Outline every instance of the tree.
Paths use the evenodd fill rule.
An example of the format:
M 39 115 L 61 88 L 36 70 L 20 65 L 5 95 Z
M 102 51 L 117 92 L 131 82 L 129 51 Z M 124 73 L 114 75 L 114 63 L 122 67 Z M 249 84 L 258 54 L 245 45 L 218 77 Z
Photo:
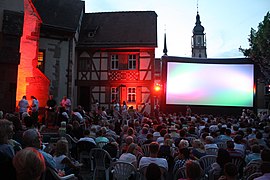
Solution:
M 241 46 L 239 49 L 245 56 L 250 58 L 255 64 L 259 66 L 262 75 L 263 76 L 259 77 L 261 81 L 268 83 L 270 82 L 270 13 L 268 12 L 261 23 L 259 23 L 257 31 L 252 28 L 251 27 L 250 35 L 248 39 L 250 47 L 250 48 L 246 49 L 242 49 Z

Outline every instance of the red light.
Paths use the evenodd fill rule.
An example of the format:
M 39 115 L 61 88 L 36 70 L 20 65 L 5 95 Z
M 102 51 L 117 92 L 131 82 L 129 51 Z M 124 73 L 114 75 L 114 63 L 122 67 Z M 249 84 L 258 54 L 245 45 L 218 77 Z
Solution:
M 161 90 L 160 84 L 156 84 L 154 88 L 155 91 L 158 92 Z

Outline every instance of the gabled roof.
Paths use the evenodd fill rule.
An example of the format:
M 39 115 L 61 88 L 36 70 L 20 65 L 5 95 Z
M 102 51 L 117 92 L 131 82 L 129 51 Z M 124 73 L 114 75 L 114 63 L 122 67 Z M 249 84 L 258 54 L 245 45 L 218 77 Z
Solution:
M 79 46 L 96 47 L 109 47 L 138 46 L 157 47 L 157 14 L 153 11 L 128 11 L 126 12 L 111 12 L 91 13 L 85 14 L 82 23 L 79 41 Z
M 78 27 L 81 16 L 82 10 L 84 13 L 84 10 L 85 2 L 80 0 L 35 0 L 33 3 L 43 22 L 43 25 L 58 27 L 64 29 L 68 29 L 72 31 L 76 31 L 77 27 Z

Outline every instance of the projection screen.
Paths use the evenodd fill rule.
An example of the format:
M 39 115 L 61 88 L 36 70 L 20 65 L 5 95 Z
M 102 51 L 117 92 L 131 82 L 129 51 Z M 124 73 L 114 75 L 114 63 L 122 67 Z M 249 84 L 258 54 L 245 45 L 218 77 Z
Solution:
M 199 105 L 222 106 L 252 107 L 254 98 L 254 64 L 220 64 L 198 63 L 174 62 L 168 62 L 167 65 L 166 99 L 166 104 L 185 105 Z

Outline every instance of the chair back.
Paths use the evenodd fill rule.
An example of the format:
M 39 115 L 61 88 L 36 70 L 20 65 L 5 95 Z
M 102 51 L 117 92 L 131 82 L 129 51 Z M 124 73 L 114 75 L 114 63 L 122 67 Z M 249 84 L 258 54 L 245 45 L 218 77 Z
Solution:
M 141 146 L 143 152 L 145 157 L 149 157 L 150 153 L 149 148 L 149 144 L 145 144 Z
M 237 157 L 232 157 L 232 163 L 236 165 L 240 178 L 242 178 L 243 174 L 243 170 L 245 166 L 245 160 L 243 158 Z
M 113 171 L 113 178 L 119 180 L 127 180 L 132 176 L 130 175 L 134 175 L 134 179 L 135 178 L 136 172 L 136 168 L 130 163 L 119 161 L 115 163 L 114 162 L 112 173 Z
M 92 148 L 90 152 L 90 159 L 91 167 L 94 167 L 94 172 L 93 179 L 97 179 L 97 173 L 102 172 L 106 174 L 106 180 L 109 180 L 109 171 L 112 163 L 112 159 L 110 155 L 106 150 L 99 148 Z
M 227 144 L 224 142 L 218 142 L 216 143 L 218 148 L 221 149 L 221 148 L 226 149 L 227 148 Z
M 204 172 L 204 174 L 207 174 L 211 168 L 211 163 L 212 165 L 215 161 L 216 163 L 217 156 L 215 155 L 208 155 L 201 157 L 199 160 L 199 162 Z
M 248 177 L 247 178 L 246 180 L 254 180 L 254 179 L 263 175 L 261 172 L 257 172 L 252 174 Z
M 176 172 L 174 176 L 174 180 L 176 180 L 181 179 L 179 178 L 186 179 L 187 178 L 186 173 L 186 167 L 184 166 L 180 168 L 179 168 Z
M 96 145 L 94 143 L 87 141 L 78 141 L 77 146 L 77 153 L 79 161 L 79 162 L 83 162 L 84 159 L 88 159 L 89 162 L 90 160 L 90 153 L 91 149 L 96 148 Z
M 257 172 L 260 172 L 261 171 L 260 167 L 261 165 L 261 161 L 257 160 L 252 160 L 254 161 L 249 162 L 245 168 L 244 169 L 243 173 L 244 177 L 248 178 L 249 176 Z
M 205 151 L 207 155 L 217 155 L 218 153 L 218 148 L 206 148 Z
M 68 134 L 66 134 L 65 136 L 66 140 L 67 138 L 68 144 L 69 149 L 75 148 L 77 145 L 76 146 L 77 141 L 72 137 Z

